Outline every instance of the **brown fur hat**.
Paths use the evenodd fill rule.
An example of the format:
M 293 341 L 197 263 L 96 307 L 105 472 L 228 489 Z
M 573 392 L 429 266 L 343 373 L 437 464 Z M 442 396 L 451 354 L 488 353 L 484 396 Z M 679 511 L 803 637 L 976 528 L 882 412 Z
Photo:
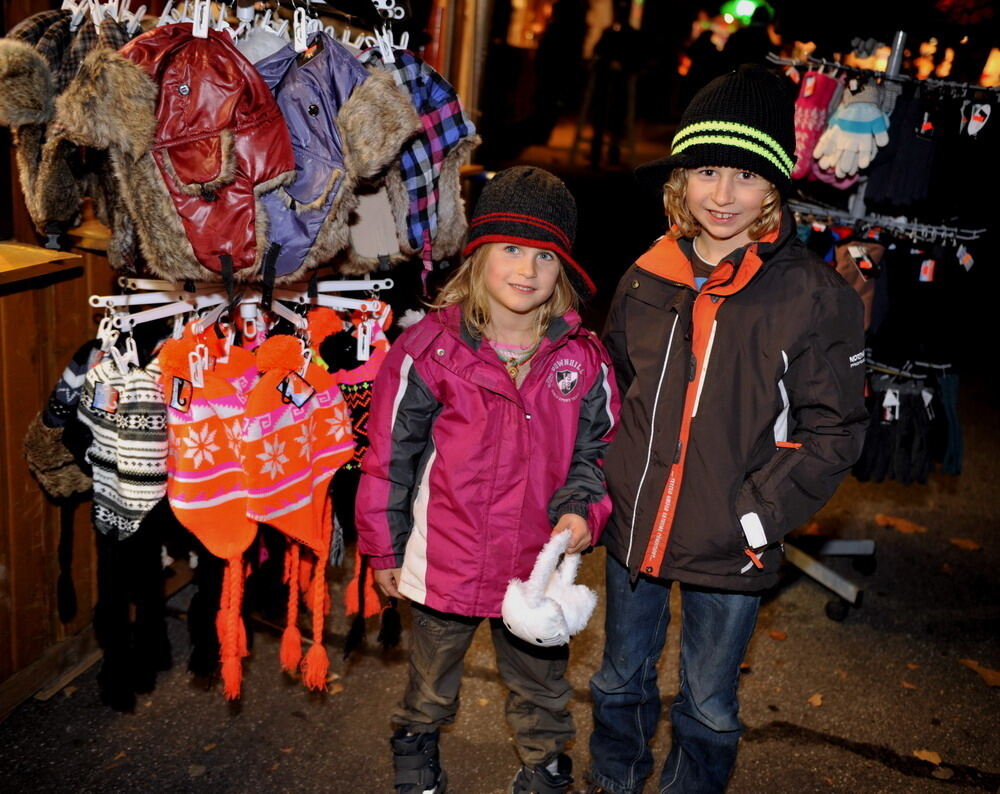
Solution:
M 71 453 L 62 442 L 64 427 L 48 427 L 43 423 L 41 412 L 30 423 L 23 442 L 23 451 L 30 471 L 47 494 L 54 499 L 65 499 L 75 494 L 87 492 L 92 486 L 92 479 L 80 469 Z
M 0 42 L 0 124 L 16 128 L 21 126 L 43 124 L 51 118 L 53 111 L 53 78 L 49 67 L 44 58 L 31 46 L 18 40 L 3 38 Z

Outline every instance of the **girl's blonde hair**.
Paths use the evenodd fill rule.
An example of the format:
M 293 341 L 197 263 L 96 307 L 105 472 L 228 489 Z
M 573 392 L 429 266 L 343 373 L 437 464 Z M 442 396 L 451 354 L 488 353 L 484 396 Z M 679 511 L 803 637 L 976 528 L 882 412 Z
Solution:
M 464 323 L 473 337 L 482 338 L 490 321 L 489 303 L 484 276 L 486 261 L 493 246 L 505 243 L 488 243 L 477 247 L 448 280 L 439 293 L 435 301 L 428 306 L 433 309 L 441 309 L 453 305 L 459 305 L 462 310 Z M 560 260 L 559 272 L 554 290 L 550 298 L 537 309 L 535 315 L 537 336 L 540 338 L 552 320 L 577 307 L 578 297 Z
M 687 207 L 686 199 L 687 173 L 688 169 L 677 168 L 672 171 L 668 180 L 664 185 L 664 204 L 669 223 L 675 227 L 668 232 L 667 236 L 674 239 L 681 237 L 694 237 L 701 233 L 702 229 Z M 747 230 L 750 239 L 757 240 L 779 227 L 782 207 L 780 193 L 772 183 L 770 189 L 763 202 L 761 214 Z

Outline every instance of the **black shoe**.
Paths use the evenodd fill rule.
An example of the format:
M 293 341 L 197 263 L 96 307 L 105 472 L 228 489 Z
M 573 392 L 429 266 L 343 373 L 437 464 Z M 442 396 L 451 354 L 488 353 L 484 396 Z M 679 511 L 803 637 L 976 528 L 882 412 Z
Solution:
M 514 779 L 511 790 L 512 794 L 568 794 L 570 785 L 574 782 L 571 775 L 572 767 L 572 760 L 564 754 L 560 754 L 551 762 L 546 765 L 537 765 L 530 769 L 523 765 Z
M 438 732 L 407 735 L 406 729 L 400 728 L 394 733 L 390 742 L 392 750 L 395 773 L 394 784 L 397 794 L 445 794 L 447 778 L 440 765 L 438 749 Z

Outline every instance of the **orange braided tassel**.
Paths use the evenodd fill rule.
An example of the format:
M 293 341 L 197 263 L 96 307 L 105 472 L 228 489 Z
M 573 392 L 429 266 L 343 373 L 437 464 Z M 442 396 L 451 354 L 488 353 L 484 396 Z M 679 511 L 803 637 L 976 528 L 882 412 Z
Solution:
M 220 637 L 223 688 L 225 697 L 231 701 L 240 697 L 242 674 L 242 659 L 246 641 L 241 615 L 242 593 L 242 557 L 238 556 L 229 560 L 225 571 L 223 585 L 223 600 L 220 610 L 219 617 L 223 627 Z
M 329 665 L 329 659 L 323 643 L 325 620 L 325 609 L 327 593 L 325 574 L 325 558 L 317 560 L 314 566 L 314 575 L 311 588 L 311 599 L 313 643 L 306 655 L 302 678 L 308 688 L 316 690 L 325 690 Z
M 381 612 L 381 603 L 379 595 L 374 583 L 374 577 L 370 568 L 363 569 L 363 563 L 360 551 L 355 549 L 355 574 L 345 590 L 345 615 L 357 614 L 361 610 L 362 591 L 364 604 L 363 618 L 373 617 Z
M 302 657 L 301 636 L 298 626 L 299 596 L 299 544 L 289 539 L 286 551 L 285 572 L 285 579 L 288 583 L 289 593 L 286 622 L 286 627 L 281 638 L 279 657 L 282 669 L 291 674 L 295 674 L 298 670 Z

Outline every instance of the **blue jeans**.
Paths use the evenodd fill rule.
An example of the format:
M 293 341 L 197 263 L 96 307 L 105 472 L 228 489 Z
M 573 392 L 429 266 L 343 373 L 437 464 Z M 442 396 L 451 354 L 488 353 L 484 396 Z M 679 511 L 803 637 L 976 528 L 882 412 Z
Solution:
M 760 595 L 717 591 L 682 585 L 680 690 L 670 710 L 672 746 L 662 772 L 658 791 L 689 794 L 717 794 L 724 791 L 735 763 L 742 726 L 738 717 L 737 690 L 740 664 L 756 623 Z M 670 582 L 640 576 L 632 586 L 627 569 L 608 554 L 606 566 L 607 597 L 606 638 L 602 666 L 589 682 L 593 700 L 594 729 L 590 740 L 591 780 L 614 794 L 639 794 L 654 765 L 649 742 L 655 732 L 661 709 L 656 667 L 663 648 L 670 617 Z

